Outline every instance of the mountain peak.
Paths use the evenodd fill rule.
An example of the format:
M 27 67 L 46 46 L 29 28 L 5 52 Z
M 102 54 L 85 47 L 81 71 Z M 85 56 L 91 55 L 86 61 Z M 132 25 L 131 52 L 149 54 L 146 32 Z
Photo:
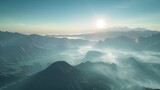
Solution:
M 58 61 L 56 62 L 55 62 L 52 64 L 47 68 L 46 67 L 45 71 L 53 72 L 52 71 L 54 72 L 57 71 L 64 71 L 69 70 L 73 68 L 71 65 L 64 61 Z
M 68 65 L 68 67 L 72 66 L 67 63 L 68 62 L 62 61 L 58 61 L 56 62 L 55 62 L 48 67 L 49 68 L 57 66 L 63 67 L 67 67 Z

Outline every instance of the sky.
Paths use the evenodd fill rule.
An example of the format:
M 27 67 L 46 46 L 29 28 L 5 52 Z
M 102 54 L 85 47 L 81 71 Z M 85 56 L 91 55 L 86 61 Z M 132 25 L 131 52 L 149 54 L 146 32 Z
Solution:
M 67 34 L 84 33 L 93 32 L 101 29 L 102 28 L 98 28 L 97 24 L 98 20 L 100 20 L 104 23 L 100 24 L 100 25 L 104 24 L 102 29 L 106 28 L 115 27 L 124 27 L 135 28 L 140 27 L 149 29 L 154 30 L 159 30 L 160 32 L 160 0 L 0 0 L 0 31 L 4 31 L 17 32 L 26 33 L 31 34 L 29 33 L 44 34 Z

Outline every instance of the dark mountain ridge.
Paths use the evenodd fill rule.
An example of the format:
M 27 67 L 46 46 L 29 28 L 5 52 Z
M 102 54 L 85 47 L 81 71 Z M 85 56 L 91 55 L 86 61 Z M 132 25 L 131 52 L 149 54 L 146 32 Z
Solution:
M 86 73 L 84 75 L 83 71 L 80 70 L 74 67 L 63 61 L 59 61 L 54 63 L 44 70 L 38 73 L 27 78 L 20 82 L 15 85 L 13 85 L 3 90 L 106 90 L 108 88 L 110 90 L 108 86 L 104 85 L 106 82 L 106 80 L 104 80 L 104 76 L 102 79 L 101 75 L 97 76 L 96 74 L 96 78 L 91 75 L 89 78 Z M 101 84 L 100 82 L 99 84 L 99 80 L 102 80 Z
M 45 69 L 23 80 L 18 82 L 19 83 L 15 84 L 3 89 L 4 90 L 158 90 L 160 89 L 155 89 L 147 88 L 143 86 L 135 86 L 129 87 L 125 86 L 126 83 L 129 84 L 129 82 L 123 80 L 124 82 L 120 81 L 122 80 L 115 77 L 114 78 L 116 79 L 111 78 L 111 76 L 105 76 L 99 73 L 95 72 L 97 70 L 90 70 L 95 68 L 93 67 L 99 67 L 103 70 L 102 66 L 106 68 L 104 69 L 107 69 L 107 67 L 112 68 L 116 68 L 116 65 L 110 64 L 101 63 L 96 63 L 88 62 L 80 64 L 76 66 L 72 66 L 67 63 L 63 61 L 57 61 Z M 132 58 L 128 60 L 132 60 L 132 61 L 134 66 L 134 63 L 140 63 Z M 141 66 L 140 64 L 138 67 Z M 113 81 L 114 79 L 115 81 L 115 82 Z M 119 82 L 121 83 L 118 83 Z

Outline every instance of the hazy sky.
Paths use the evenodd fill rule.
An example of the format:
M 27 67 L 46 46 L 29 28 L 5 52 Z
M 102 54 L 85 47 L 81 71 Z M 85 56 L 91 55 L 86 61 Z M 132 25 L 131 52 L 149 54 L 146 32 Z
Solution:
M 160 0 L 0 0 L 0 30 L 3 31 L 7 31 L 27 33 L 51 34 L 79 33 L 92 32 L 99 28 L 97 28 L 96 24 L 97 20 L 102 19 L 105 23 L 105 27 L 111 27 L 124 26 L 133 28 L 138 27 L 142 27 L 154 30 L 160 30 Z

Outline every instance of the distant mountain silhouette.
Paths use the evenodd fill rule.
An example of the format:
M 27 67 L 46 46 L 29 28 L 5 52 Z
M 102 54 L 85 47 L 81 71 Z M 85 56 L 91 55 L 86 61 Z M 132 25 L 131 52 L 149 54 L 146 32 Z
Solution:
M 21 61 L 29 60 L 33 60 L 37 59 L 41 60 L 42 59 L 51 59 L 47 57 L 49 57 L 53 56 L 53 53 L 57 53 L 68 49 L 74 47 L 87 44 L 88 42 L 87 40 L 83 40 L 79 39 L 79 40 L 70 39 L 62 38 L 58 38 L 43 36 L 34 34 L 32 35 L 26 35 L 18 33 L 2 32 L 0 32 L 0 58 L 2 58 L 8 61 L 13 63 L 17 63 Z
M 97 44 L 96 46 L 98 47 L 105 48 L 113 48 L 120 49 L 124 49 L 128 50 L 126 49 L 135 50 L 145 50 L 156 51 L 160 51 L 160 39 L 159 41 L 160 37 L 160 33 L 156 33 L 158 34 L 154 34 L 149 36 L 144 37 L 140 37 L 136 39 L 131 38 L 124 36 L 120 36 L 112 38 L 107 38 L 103 41 L 100 40 Z
M 139 49 L 138 45 L 134 39 L 132 38 L 131 38 L 124 36 L 120 36 L 112 38 L 107 38 L 103 41 L 99 41 L 96 46 L 98 47 L 107 48 L 122 49 L 126 49 L 127 51 L 127 49 L 131 50 L 135 50 Z
M 156 51 L 160 51 L 160 33 L 156 33 L 158 34 L 154 34 L 147 37 L 140 37 L 139 36 L 138 41 L 141 46 L 142 47 L 147 48 L 145 49 Z
M 123 36 L 135 39 L 136 38 L 140 37 L 149 36 L 153 34 L 160 33 L 157 31 L 148 30 L 144 28 L 138 28 L 132 29 L 125 27 L 114 27 L 112 28 L 103 29 L 103 31 L 100 31 L 92 33 L 85 34 L 73 35 L 53 35 L 51 36 L 60 37 L 76 37 L 74 38 L 78 37 L 89 40 L 104 40 L 106 38 L 112 38 L 116 37 Z
M 86 61 L 92 60 L 93 61 L 97 59 L 97 57 L 99 57 L 103 55 L 103 53 L 99 51 L 88 51 L 85 56 L 84 59 Z
M 145 90 L 160 90 L 160 89 L 155 89 L 149 88 L 145 88 Z

